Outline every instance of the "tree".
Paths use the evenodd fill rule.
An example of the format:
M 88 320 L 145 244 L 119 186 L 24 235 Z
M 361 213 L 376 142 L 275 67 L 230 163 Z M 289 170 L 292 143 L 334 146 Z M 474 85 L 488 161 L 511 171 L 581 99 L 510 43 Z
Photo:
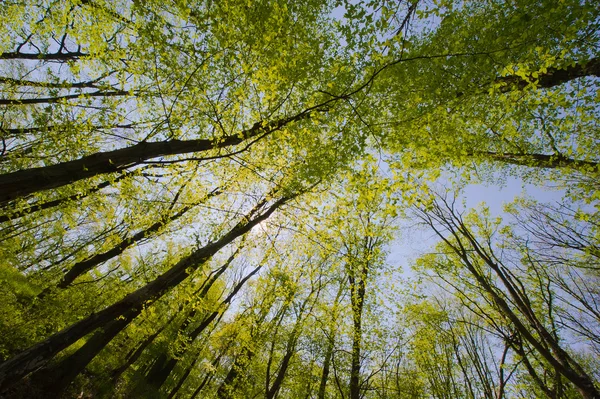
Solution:
M 440 260 L 432 259 L 434 267 L 445 268 L 450 271 L 460 265 L 463 269 L 455 269 L 459 277 L 471 279 L 465 285 L 482 297 L 486 307 L 497 314 L 515 336 L 506 339 L 520 355 L 524 357 L 525 351 L 522 346 L 525 342 L 556 373 L 568 380 L 584 398 L 593 398 L 599 395 L 593 378 L 576 354 L 572 353 L 575 348 L 566 348 L 560 335 L 554 310 L 554 292 L 551 285 L 544 276 L 541 262 L 536 261 L 529 256 L 512 258 L 506 252 L 494 249 L 499 228 L 498 223 L 471 214 L 464 217 L 456 208 L 455 202 L 444 197 L 435 197 L 426 206 L 418 210 L 418 217 L 442 239 Z M 502 248 L 511 249 L 507 244 L 502 244 Z M 460 293 L 468 295 L 467 288 Z M 486 317 L 490 319 L 495 317 L 488 313 Z M 483 311 L 480 305 L 477 310 Z M 520 266 L 521 261 L 526 267 Z
M 341 225 L 339 230 L 341 249 L 345 270 L 349 284 L 349 291 L 352 314 L 352 338 L 351 365 L 349 387 L 349 398 L 354 399 L 359 399 L 361 395 L 361 369 L 363 345 L 363 315 L 369 282 L 384 259 L 383 247 L 390 238 L 392 223 L 395 212 L 393 202 L 389 201 L 390 191 L 386 192 L 391 183 L 383 179 L 379 179 L 373 167 L 367 163 L 357 178 L 351 179 L 347 186 L 348 193 L 340 199 L 339 211 L 353 214 L 355 222 Z

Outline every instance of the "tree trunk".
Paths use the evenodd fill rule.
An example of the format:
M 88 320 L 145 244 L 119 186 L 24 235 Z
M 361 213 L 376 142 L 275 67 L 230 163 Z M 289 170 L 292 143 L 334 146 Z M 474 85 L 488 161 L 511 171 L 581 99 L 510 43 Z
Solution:
M 333 317 L 328 339 L 328 345 L 326 350 L 318 394 L 317 399 L 325 399 L 326 391 L 326 387 L 330 370 L 334 347 L 335 345 L 335 338 L 339 301 L 344 289 L 345 281 L 341 281 L 333 305 L 332 311 Z
M 328 380 L 333 352 L 334 346 L 334 339 L 329 340 L 325 356 L 322 373 L 320 381 L 319 389 L 317 399 L 325 399 L 326 389 L 326 385 Z
M 365 265 L 361 270 L 359 276 L 353 275 L 350 276 L 351 291 L 351 298 L 353 317 L 353 335 L 351 361 L 350 384 L 349 383 L 350 399 L 360 399 L 360 366 L 361 352 L 362 330 L 362 316 L 363 304 L 366 287 L 366 271 L 368 267 Z
M 500 92 L 507 92 L 515 88 L 522 89 L 529 85 L 531 81 L 537 81 L 537 86 L 543 88 L 551 88 L 581 77 L 593 76 L 600 77 L 600 58 L 594 58 L 584 63 L 574 64 L 561 69 L 549 68 L 546 73 L 540 74 L 536 79 L 531 76 L 527 80 L 520 76 L 514 75 L 497 78 L 493 83 L 507 83 L 501 88 Z
M 165 351 L 159 355 L 153 366 L 147 374 L 144 380 L 146 385 L 152 386 L 154 388 L 158 391 L 167 379 L 177 363 L 176 358 L 169 356 Z
M 286 375 L 291 360 L 296 351 L 297 342 L 302 330 L 303 319 L 302 318 L 306 307 L 315 291 L 314 286 L 313 289 L 301 305 L 296 315 L 296 321 L 286 345 L 286 351 L 280 365 L 275 379 L 272 386 L 269 388 L 267 384 L 266 399 L 274 399 L 281 388 Z
M 62 392 L 102 349 L 137 316 L 140 312 L 130 312 L 132 313 L 122 319 L 114 320 L 98 331 L 79 349 L 74 353 L 56 364 L 46 368 L 41 369 L 32 374 L 30 382 L 38 389 L 46 393 L 47 397 L 59 397 Z
M 273 399 L 278 392 L 281 387 L 287 372 L 289 365 L 291 359 L 295 352 L 295 343 L 288 345 L 287 349 L 281 364 L 274 382 L 270 389 L 266 393 L 266 399 Z
M 515 153 L 500 153 L 485 151 L 474 153 L 490 160 L 502 162 L 508 164 L 546 169 L 568 168 L 582 172 L 598 172 L 600 166 L 598 162 L 593 161 L 573 159 L 562 155 L 551 155 L 535 153 L 527 153 L 523 154 Z
M 193 399 L 197 397 L 197 396 L 206 385 L 212 378 L 214 375 L 214 373 L 208 371 L 204 378 L 200 384 L 193 393 L 189 399 Z M 222 356 L 226 353 L 230 346 L 232 342 L 229 342 L 227 346 L 225 348 L 211 363 L 212 368 L 215 369 L 219 363 L 220 360 Z
M 358 323 L 354 323 L 353 339 L 352 350 L 351 363 L 350 386 L 349 385 L 350 393 L 350 399 L 360 399 L 360 363 L 361 341 L 361 332 L 360 320 Z
M 205 377 L 201 383 L 196 389 L 191 396 L 190 399 L 194 399 L 198 396 L 201 391 L 212 378 L 213 378 L 214 374 L 208 373 Z
M 114 97 L 131 95 L 132 93 L 123 90 L 109 91 L 104 92 L 100 90 L 96 91 L 97 92 L 71 94 L 62 96 L 42 98 L 33 98 L 11 99 L 0 99 L 0 105 L 12 105 L 35 104 L 48 104 L 57 103 L 72 99 L 83 99 L 89 97 Z
M 34 204 L 17 212 L 0 216 L 0 223 L 20 218 L 24 216 L 38 211 L 52 208 L 70 202 L 70 201 L 83 199 L 91 194 L 111 185 L 133 174 L 130 173 L 124 173 L 113 180 L 105 181 L 89 189 L 83 193 L 79 193 L 66 197 L 38 204 Z
M 251 128 L 244 130 L 237 134 L 216 139 L 176 140 L 171 140 L 159 142 L 142 142 L 132 146 L 111 151 L 97 153 L 83 157 L 79 159 L 48 166 L 28 169 L 0 175 L 0 204 L 23 197 L 41 191 L 61 187 L 77 181 L 107 173 L 112 173 L 136 166 L 147 160 L 163 156 L 186 154 L 201 152 L 234 146 L 252 138 L 258 139 L 278 130 L 292 122 L 307 118 L 311 112 L 304 111 L 293 116 L 268 123 L 261 121 L 254 124 Z
M 0 59 L 17 59 L 53 61 L 62 61 L 77 60 L 88 55 L 79 51 L 72 52 L 42 53 L 23 53 L 18 51 L 16 52 L 10 52 L 0 53 Z

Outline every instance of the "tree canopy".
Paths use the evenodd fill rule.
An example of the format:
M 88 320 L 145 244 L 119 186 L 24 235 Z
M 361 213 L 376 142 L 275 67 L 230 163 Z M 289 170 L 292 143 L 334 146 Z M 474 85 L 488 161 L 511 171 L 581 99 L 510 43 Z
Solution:
M 10 398 L 86 397 L 93 398 L 440 398 L 600 398 L 600 110 L 600 8 L 592 0 L 405 0 L 265 0 L 187 1 L 25 0 L 0 3 L 0 283 L 0 396 Z M 467 208 L 463 190 L 468 184 L 501 185 L 528 184 L 554 191 L 559 202 L 524 196 L 509 198 L 502 214 L 494 214 L 484 205 Z M 430 238 L 416 259 L 403 259 L 405 270 L 393 260 L 407 241 L 423 234 Z

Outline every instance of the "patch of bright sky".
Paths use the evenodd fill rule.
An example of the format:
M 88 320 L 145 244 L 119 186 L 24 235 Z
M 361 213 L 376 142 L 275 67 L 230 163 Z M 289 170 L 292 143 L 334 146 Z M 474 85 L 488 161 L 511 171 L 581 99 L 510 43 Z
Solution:
M 503 216 L 503 206 L 512 202 L 518 197 L 527 197 L 545 203 L 560 201 L 564 195 L 564 191 L 528 183 L 523 179 L 515 177 L 508 177 L 498 184 L 487 183 L 467 184 L 457 197 L 459 203 L 464 202 L 466 209 L 473 209 L 483 205 L 489 208 L 491 216 Z M 424 227 L 418 225 L 413 221 L 408 219 L 400 221 L 400 230 L 397 238 L 390 246 L 387 260 L 389 265 L 396 268 L 401 275 L 409 278 L 415 275 L 411 272 L 411 266 L 417 258 L 424 254 L 431 252 L 439 239 L 434 233 Z M 451 187 L 449 180 L 442 178 L 438 181 L 440 187 Z

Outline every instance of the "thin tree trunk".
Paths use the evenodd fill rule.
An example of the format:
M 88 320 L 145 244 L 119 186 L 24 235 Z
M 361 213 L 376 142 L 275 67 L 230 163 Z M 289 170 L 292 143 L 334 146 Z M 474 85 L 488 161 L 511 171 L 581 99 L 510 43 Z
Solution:
M 80 58 L 89 55 L 76 50 L 75 52 L 53 53 L 33 53 L 11 52 L 0 53 L 0 59 L 27 59 L 25 60 L 63 61 L 76 60 Z
M 24 79 L 17 79 L 6 77 L 0 77 L 0 84 L 6 84 L 18 86 L 40 87 L 45 88 L 68 89 L 86 88 L 95 89 L 101 89 L 102 84 L 97 83 L 102 79 L 107 77 L 112 74 L 105 74 L 99 78 L 90 81 L 74 82 L 62 81 L 64 82 L 52 82 L 36 81 Z
M 280 389 L 282 385 L 288 369 L 290 361 L 292 357 L 296 352 L 295 351 L 296 342 L 288 343 L 286 351 L 279 369 L 274 382 L 270 389 L 266 393 L 266 399 L 273 399 Z M 295 338 L 292 339 L 295 341 Z
M 120 377 L 132 364 L 136 362 L 144 351 L 164 329 L 169 323 L 167 323 L 153 334 L 146 338 L 127 359 L 125 363 L 116 369 L 111 372 L 111 379 L 113 386 Z
M 242 346 L 240 353 L 236 356 L 234 361 L 226 376 L 217 389 L 217 399 L 225 399 L 234 398 L 236 389 L 239 382 L 239 377 L 240 371 L 245 369 L 256 353 L 254 351 L 250 346 L 253 342 L 249 342 Z M 259 318 L 255 320 L 251 326 L 248 326 L 250 338 L 253 339 L 256 333 L 260 331 L 260 327 L 265 320 L 273 304 L 271 303 L 267 309 L 262 309 L 263 304 L 259 307 L 261 311 L 259 314 Z M 273 320 L 279 319 L 286 310 L 288 305 L 284 305 L 275 315 Z M 193 395 L 200 391 L 198 390 Z
M 214 376 L 214 374 L 210 373 L 208 373 L 205 377 L 201 383 L 196 389 L 191 396 L 190 399 L 194 399 L 198 396 L 201 391 L 206 385 Z
M 530 376 L 534 381 L 540 390 L 550 399 L 557 399 L 552 391 L 540 377 L 531 364 L 525 352 L 523 347 L 522 342 L 513 342 L 511 344 L 517 354 L 521 357 L 522 361 L 526 368 Z
M 144 380 L 145 381 L 144 385 L 152 386 L 157 392 L 167 379 L 177 363 L 176 358 L 170 357 L 166 352 L 162 352 L 158 357 L 153 366 L 149 371 L 146 376 Z
M 32 133 L 65 132 L 67 128 L 71 129 L 74 127 L 67 123 L 66 124 L 37 126 L 25 128 L 26 127 L 18 128 L 6 128 L 0 127 L 0 132 L 4 132 L 5 134 L 14 136 Z M 100 131 L 106 129 L 132 129 L 138 124 L 134 123 L 130 123 L 128 124 L 117 124 L 105 126 L 92 125 L 92 126 L 84 125 L 92 131 Z
M 86 260 L 76 263 L 63 277 L 57 285 L 58 288 L 65 289 L 77 278 L 97 266 L 123 253 L 128 248 L 140 241 L 149 237 L 156 232 L 169 223 L 177 220 L 195 206 L 190 205 L 184 207 L 178 212 L 170 216 L 164 216 L 157 222 L 145 229 L 122 241 L 109 250 L 103 253 L 94 255 Z M 207 200 L 212 197 L 221 193 L 221 190 L 214 190 L 203 199 Z
M 339 302 L 344 289 L 345 281 L 341 281 L 333 305 L 332 314 L 333 312 L 332 323 L 329 334 L 327 347 L 324 360 L 323 368 L 320 381 L 317 399 L 325 399 L 326 393 L 326 387 L 329 375 L 335 343 L 336 328 Z
M 360 399 L 360 366 L 361 344 L 361 320 L 356 320 L 353 325 L 353 338 L 351 360 L 350 383 L 349 387 L 350 391 L 350 399 Z
M 276 376 L 272 386 L 269 388 L 267 382 L 266 399 L 274 399 L 281 388 L 288 370 L 291 359 L 296 352 L 296 347 L 299 336 L 301 332 L 303 320 L 302 319 L 306 306 L 310 300 L 315 291 L 314 288 L 303 302 L 296 316 L 297 318 L 287 343 L 286 346 L 286 351 L 280 365 Z
M 193 393 L 190 398 L 190 399 L 194 399 L 201 391 L 208 382 L 214 377 L 214 373 L 208 371 L 204 378 L 200 384 Z M 215 369 L 219 363 L 220 360 L 222 356 L 226 353 L 230 346 L 232 342 L 229 342 L 227 346 L 225 348 L 211 363 L 212 368 Z
M 122 90 L 104 92 L 99 90 L 95 92 L 70 94 L 56 97 L 36 98 L 8 99 L 0 99 L 0 105 L 15 105 L 38 104 L 51 104 L 73 99 L 84 99 L 90 97 L 121 97 L 130 95 L 134 96 L 137 94 Z
M 153 386 L 158 390 L 162 386 L 187 350 L 187 348 L 183 348 L 173 356 L 175 357 L 169 357 L 165 354 L 164 359 L 156 362 L 154 367 L 148 374 L 146 378 L 146 383 Z M 192 343 L 218 316 L 222 314 L 221 309 L 232 301 L 244 284 L 262 268 L 261 264 L 239 282 L 225 300 L 222 301 L 216 311 L 214 311 L 200 323 L 200 325 L 187 335 L 190 343 Z
M 329 339 L 328 344 L 325 356 L 320 382 L 318 394 L 317 399 L 325 399 L 326 387 L 330 371 L 331 362 L 333 354 L 334 344 L 334 339 Z

